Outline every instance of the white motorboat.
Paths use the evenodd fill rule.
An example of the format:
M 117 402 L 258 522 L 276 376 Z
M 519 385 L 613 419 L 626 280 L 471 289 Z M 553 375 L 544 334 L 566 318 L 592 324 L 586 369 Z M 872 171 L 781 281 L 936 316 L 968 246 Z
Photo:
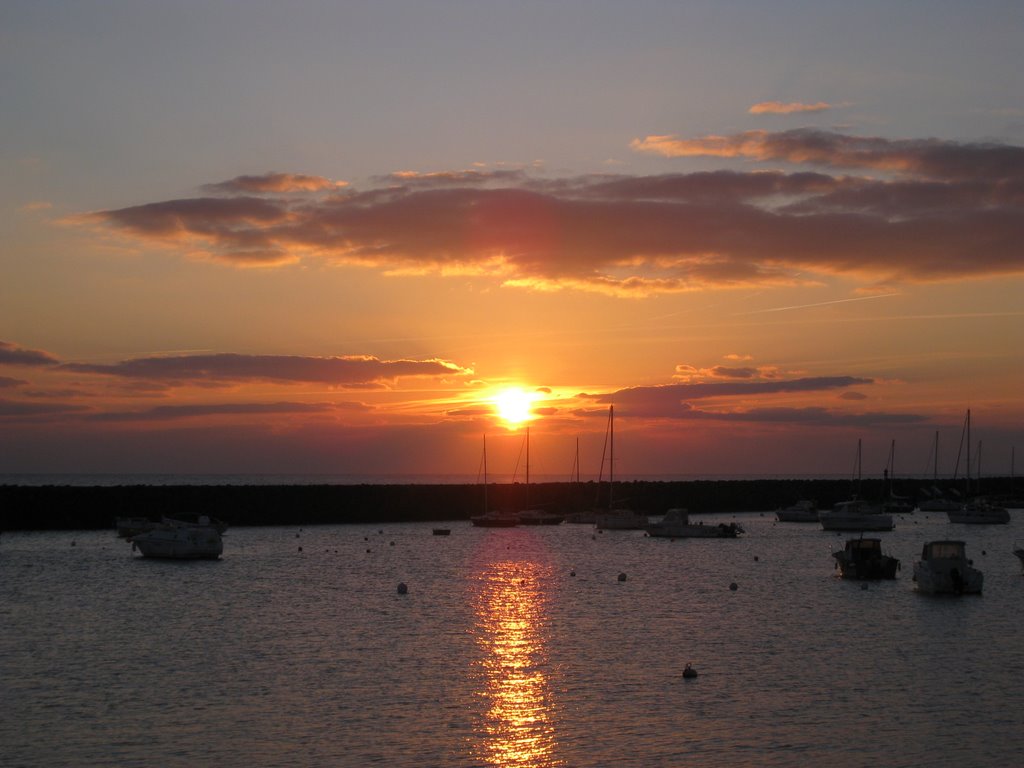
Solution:
M 918 591 L 931 594 L 980 594 L 983 586 L 983 573 L 973 567 L 972 561 L 968 560 L 965 553 L 965 545 L 963 541 L 942 540 L 924 543 L 921 558 L 914 563 L 914 579 Z
M 820 510 L 819 519 L 823 530 L 830 531 L 866 531 L 871 532 L 890 531 L 894 528 L 892 515 L 882 512 L 881 507 L 856 498 L 848 501 L 837 503 L 832 510 Z
M 736 538 L 738 534 L 743 533 L 743 529 L 735 523 L 727 524 L 716 524 L 690 523 L 687 510 L 679 508 L 674 508 L 667 511 L 662 520 L 646 525 L 645 528 L 649 536 L 667 538 Z
M 992 504 L 984 500 L 977 499 L 961 506 L 956 510 L 947 511 L 948 518 L 951 523 L 966 524 L 1006 524 L 1010 522 L 1010 514 L 1006 508 Z
M 223 542 L 220 532 L 206 517 L 201 517 L 196 524 L 174 521 L 165 522 L 132 537 L 132 549 L 140 552 L 143 557 L 173 559 L 218 559 L 223 552 Z
M 877 538 L 857 538 L 847 540 L 844 549 L 833 553 L 841 579 L 866 580 L 894 579 L 901 562 L 896 558 L 882 553 L 881 540 Z
M 819 522 L 819 512 L 816 502 L 811 500 L 800 500 L 790 507 L 776 510 L 776 517 L 779 522 Z

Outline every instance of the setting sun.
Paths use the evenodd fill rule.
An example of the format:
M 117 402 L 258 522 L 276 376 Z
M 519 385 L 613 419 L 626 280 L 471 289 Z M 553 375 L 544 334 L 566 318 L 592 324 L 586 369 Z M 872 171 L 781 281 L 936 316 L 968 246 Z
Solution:
M 531 418 L 531 404 L 535 397 L 532 393 L 527 392 L 517 387 L 511 387 L 498 392 L 492 399 L 498 416 L 508 424 L 513 429 Z

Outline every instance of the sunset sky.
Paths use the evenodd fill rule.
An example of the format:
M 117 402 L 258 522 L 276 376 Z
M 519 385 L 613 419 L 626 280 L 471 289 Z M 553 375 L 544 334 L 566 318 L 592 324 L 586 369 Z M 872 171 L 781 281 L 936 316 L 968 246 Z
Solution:
M 305 473 L 444 476 L 476 474 L 485 434 L 492 473 L 512 474 L 529 424 L 532 473 L 568 480 L 579 440 L 583 478 L 599 474 L 608 407 L 615 405 L 616 476 L 850 474 L 860 438 L 866 476 L 881 476 L 894 440 L 896 474 L 930 474 L 937 431 L 940 473 L 952 473 L 968 407 L 985 474 L 1010 474 L 1012 450 L 1024 448 L 1024 8 L 1019 2 L 303 2 L 28 2 L 0 3 L 0 473 Z

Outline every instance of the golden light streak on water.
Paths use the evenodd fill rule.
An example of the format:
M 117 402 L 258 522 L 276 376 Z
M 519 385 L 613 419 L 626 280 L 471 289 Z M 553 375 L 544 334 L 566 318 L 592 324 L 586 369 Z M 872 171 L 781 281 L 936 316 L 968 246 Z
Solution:
M 535 563 L 510 561 L 492 563 L 482 576 L 482 587 L 475 607 L 479 632 L 478 642 L 482 652 L 481 665 L 482 695 L 489 701 L 489 707 L 476 735 L 478 757 L 493 766 L 524 766 L 553 767 L 565 764 L 553 755 L 555 741 L 554 704 L 545 668 L 547 660 L 544 635 L 545 597 L 542 587 L 543 569 Z

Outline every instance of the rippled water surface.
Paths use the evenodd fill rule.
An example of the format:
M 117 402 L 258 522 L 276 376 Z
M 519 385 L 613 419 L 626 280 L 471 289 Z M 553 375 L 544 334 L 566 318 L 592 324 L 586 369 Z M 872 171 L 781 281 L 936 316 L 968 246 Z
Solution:
M 952 526 L 942 514 L 906 516 L 882 544 L 904 564 L 897 580 L 868 586 L 836 579 L 830 552 L 845 540 L 811 525 L 774 523 L 770 515 L 737 515 L 748 535 L 737 540 L 660 540 L 635 532 L 595 533 L 588 525 L 483 530 L 453 521 L 449 537 L 432 536 L 430 524 L 231 529 L 226 533 L 224 558 L 216 562 L 180 563 L 142 560 L 111 532 L 5 533 L 0 538 L 0 766 L 363 766 L 581 766 L 1014 765 L 1024 750 L 1024 578 L 1012 544 L 1024 541 L 1024 512 L 1016 511 L 1010 526 Z M 981 597 L 935 598 L 913 592 L 912 563 L 924 540 L 962 538 L 986 580 Z M 700 672 L 695 680 L 680 677 L 687 661 Z

